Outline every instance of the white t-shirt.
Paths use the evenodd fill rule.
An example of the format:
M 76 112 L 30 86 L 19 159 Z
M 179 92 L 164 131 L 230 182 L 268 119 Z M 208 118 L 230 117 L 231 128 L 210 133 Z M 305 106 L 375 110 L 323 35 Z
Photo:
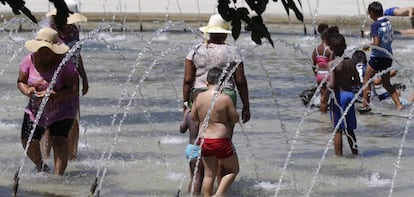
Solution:
M 207 44 L 202 43 L 196 45 L 192 47 L 185 59 L 192 60 L 192 61 L 196 69 L 196 74 L 195 79 L 194 88 L 201 88 L 206 87 L 207 81 L 207 74 L 210 68 L 216 67 L 224 69 L 229 63 L 234 62 L 237 64 L 243 61 L 242 60 L 239 50 L 235 46 L 231 46 L 226 44 L 215 44 L 211 43 Z M 225 87 L 234 89 L 234 80 L 232 76 L 229 81 L 225 83 Z M 228 72 L 232 69 L 229 67 Z

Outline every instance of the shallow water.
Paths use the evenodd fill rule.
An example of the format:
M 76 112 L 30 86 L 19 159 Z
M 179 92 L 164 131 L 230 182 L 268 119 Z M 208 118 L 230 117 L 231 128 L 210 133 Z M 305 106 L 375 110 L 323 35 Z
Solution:
M 89 80 L 90 92 L 81 98 L 81 122 L 78 160 L 70 162 L 63 177 L 34 172 L 34 166 L 27 158 L 20 179 L 19 196 L 86 196 L 95 178 L 101 155 L 107 143 L 111 143 L 117 133 L 111 160 L 106 163 L 107 171 L 100 194 L 104 196 L 171 196 L 177 193 L 184 175 L 184 184 L 181 188 L 181 194 L 186 195 L 189 171 L 184 151 L 187 141 L 187 134 L 180 134 L 177 128 L 182 116 L 181 105 L 181 92 L 184 59 L 190 47 L 201 40 L 190 32 L 176 31 L 160 33 L 145 49 L 146 44 L 154 37 L 154 32 L 100 32 L 95 39 L 87 40 L 82 49 L 82 53 Z M 265 42 L 262 46 L 256 46 L 247 34 L 242 34 L 235 44 L 244 50 L 246 75 L 249 87 L 252 119 L 242 127 L 237 124 L 233 140 L 240 160 L 240 172 L 230 189 L 229 196 L 273 196 L 275 192 L 289 148 L 296 131 L 300 131 L 292 150 L 292 156 L 278 196 L 297 196 L 306 194 L 313 176 L 332 133 L 332 126 L 328 115 L 319 113 L 318 108 L 312 108 L 303 125 L 298 125 L 306 109 L 298 96 L 303 90 L 315 85 L 310 58 L 311 50 L 320 42 L 318 37 L 295 34 L 273 34 L 275 49 Z M 357 115 L 358 123 L 356 134 L 362 158 L 352 158 L 347 142 L 344 138 L 344 158 L 336 158 L 331 145 L 317 177 L 311 196 L 385 196 L 389 193 L 403 133 L 408 119 L 397 115 L 408 114 L 410 106 L 401 112 L 396 111 L 391 104 L 374 102 L 374 113 L 370 115 Z M 0 70 L 4 72 L 0 78 L 1 99 L 0 132 L 0 193 L 5 196 L 12 192 L 13 176 L 24 153 L 20 143 L 20 126 L 26 99 L 16 88 L 16 80 L 20 61 L 27 53 L 22 41 L 33 37 L 32 33 L 10 33 L 0 32 Z M 414 139 L 412 125 L 406 137 L 392 196 L 410 196 L 414 191 L 413 185 Z M 401 96 L 407 98 L 412 87 L 414 39 L 408 37 L 397 37 L 393 45 L 395 57 L 403 67 L 393 81 L 407 84 L 407 88 Z M 348 49 L 359 46 L 369 40 L 347 35 Z M 153 64 L 153 68 L 142 84 L 138 84 L 145 72 Z M 82 32 L 82 37 L 86 38 L 87 32 Z M 386 117 L 379 113 L 392 114 Z M 239 99 L 238 110 L 242 106 Z M 131 74 L 131 68 L 137 69 Z M 119 122 L 125 114 L 123 122 Z

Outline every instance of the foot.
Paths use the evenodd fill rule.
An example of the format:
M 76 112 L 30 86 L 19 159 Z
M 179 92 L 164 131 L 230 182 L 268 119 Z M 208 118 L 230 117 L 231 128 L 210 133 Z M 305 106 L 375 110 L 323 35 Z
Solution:
M 372 109 L 370 107 L 366 106 L 365 107 L 361 107 L 357 109 L 361 114 L 367 113 L 371 111 Z
M 42 164 L 41 172 L 45 172 L 49 173 L 50 171 L 50 169 L 47 164 Z

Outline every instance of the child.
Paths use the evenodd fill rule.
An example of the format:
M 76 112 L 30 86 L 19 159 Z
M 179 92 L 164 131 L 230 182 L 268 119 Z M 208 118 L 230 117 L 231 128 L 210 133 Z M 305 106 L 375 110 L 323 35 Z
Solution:
M 200 135 L 203 135 L 201 155 L 204 165 L 204 169 L 203 190 L 204 196 L 213 196 L 213 191 L 214 181 L 217 175 L 217 170 L 219 162 L 222 167 L 226 169 L 226 173 L 221 179 L 216 191 L 215 196 L 223 196 L 227 189 L 234 181 L 239 171 L 239 165 L 237 155 L 231 141 L 231 133 L 233 129 L 233 125 L 240 120 L 233 102 L 231 98 L 227 95 L 219 93 L 209 116 L 208 126 L 206 127 L 200 124 Z M 200 93 L 195 99 L 191 110 L 192 119 L 199 122 L 203 122 L 206 117 L 208 111 L 214 95 L 217 94 L 216 89 L 219 78 L 222 72 L 221 68 L 211 68 L 207 74 L 208 90 Z
M 327 44 L 327 40 L 329 37 L 326 31 L 328 29 L 328 25 L 324 23 L 322 23 L 318 25 L 318 32 L 320 33 L 321 37 L 321 43 L 314 49 L 312 53 L 313 67 L 313 71 L 315 75 L 318 86 L 322 81 L 322 80 L 328 76 L 329 69 L 328 66 L 328 62 L 330 61 L 330 57 L 329 59 L 331 53 L 328 45 Z M 321 112 L 326 113 L 327 107 L 327 98 L 328 96 L 327 91 L 325 83 L 321 88 L 320 93 L 321 94 L 320 109 Z
M 321 36 L 322 42 L 314 51 L 312 55 L 313 62 L 316 67 L 317 71 L 315 74 L 318 85 L 321 83 L 324 78 L 328 79 L 325 81 L 329 81 L 329 75 L 328 77 L 329 69 L 328 62 L 333 59 L 334 56 L 329 48 L 329 38 L 331 34 L 335 33 L 339 33 L 339 30 L 337 26 L 330 26 L 332 27 L 327 27 L 321 32 Z M 326 87 L 327 82 L 326 84 L 325 82 L 321 87 L 320 94 L 321 98 L 320 99 L 320 110 L 322 113 L 326 113 L 328 104 L 329 96 L 329 92 Z
M 357 86 L 360 84 L 360 80 L 359 75 L 353 60 L 347 58 L 338 63 L 332 73 L 330 82 L 329 87 L 333 89 L 335 93 L 336 102 L 333 100 L 331 103 L 331 112 L 334 122 L 334 126 L 335 128 L 339 122 L 341 126 L 338 129 L 335 134 L 334 140 L 335 156 L 342 156 L 342 132 L 345 132 L 353 155 L 358 155 L 358 150 L 356 144 L 356 137 L 353 130 L 356 129 L 356 118 L 355 114 L 354 105 L 351 101 L 354 97 L 354 94 L 352 90 L 352 86 Z M 337 33 L 330 36 L 330 46 L 335 56 L 342 56 L 346 47 L 345 40 L 341 34 Z M 350 103 L 351 106 L 349 110 L 345 116 L 344 120 L 340 122 L 339 121 L 343 114 L 343 112 Z M 331 61 L 329 66 L 334 66 L 335 61 Z M 336 103 L 340 104 L 339 108 Z
M 392 26 L 390 22 L 387 18 L 383 17 L 383 9 L 381 3 L 377 2 L 372 2 L 368 7 L 368 12 L 371 19 L 375 21 L 371 26 L 371 33 L 373 38 L 373 42 L 371 44 L 385 49 L 392 54 L 392 49 L 391 45 L 393 40 L 393 31 Z M 366 73 L 364 77 L 363 83 L 366 84 L 368 80 L 372 77 L 378 72 L 386 69 L 392 66 L 392 59 L 385 53 L 377 49 L 372 49 L 370 58 Z M 391 85 L 390 80 L 390 71 L 381 76 L 381 82 L 383 86 L 391 96 L 391 97 L 394 102 L 397 109 L 401 110 L 403 107 L 400 102 L 398 94 L 395 88 Z M 369 89 L 368 87 L 363 90 L 363 102 L 362 106 L 359 110 L 361 113 L 368 112 L 371 110 L 368 105 L 369 105 Z
M 186 158 L 191 162 L 189 162 L 190 170 L 190 181 L 188 187 L 188 191 L 191 192 L 192 183 L 194 176 L 194 170 L 195 170 L 198 157 L 200 157 L 199 152 L 200 154 L 200 147 L 196 145 L 194 145 L 198 134 L 198 122 L 191 119 L 191 110 L 186 106 L 187 107 L 184 112 L 183 120 L 180 124 L 179 129 L 181 133 L 185 133 L 188 129 L 189 133 L 189 143 L 186 147 L 185 154 Z M 197 195 L 201 193 L 202 179 L 203 181 L 204 175 L 204 170 L 203 163 L 199 162 L 198 168 L 197 170 L 197 174 L 194 181 L 194 192 L 193 194 Z

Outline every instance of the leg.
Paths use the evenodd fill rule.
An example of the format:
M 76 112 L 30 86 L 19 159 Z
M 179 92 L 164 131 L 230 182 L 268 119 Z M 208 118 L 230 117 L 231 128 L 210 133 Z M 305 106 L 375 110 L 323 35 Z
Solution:
M 342 129 L 338 129 L 338 131 L 336 131 L 334 139 L 334 143 L 335 155 L 338 156 L 342 156 Z
M 326 113 L 327 111 L 328 102 L 329 96 L 329 91 L 325 86 L 325 85 L 321 87 L 320 93 L 321 97 L 320 98 L 320 110 L 322 113 Z
M 42 157 L 44 161 L 47 161 L 50 157 L 50 153 L 52 146 L 50 136 L 50 131 L 48 130 L 46 130 L 45 134 L 43 136 L 40 141 L 40 144 L 42 153 Z
M 372 68 L 372 67 L 368 65 L 367 68 L 363 81 L 364 86 L 366 83 L 367 85 L 367 81 L 374 76 L 377 71 Z M 366 108 L 367 106 L 368 108 L 369 101 L 369 97 L 370 85 L 368 85 L 363 91 L 363 98 L 362 107 Z
M 67 137 L 55 136 L 51 136 L 53 149 L 55 151 L 54 152 L 55 174 L 62 175 L 63 175 L 67 166 L 68 158 L 68 141 Z
M 224 196 L 224 194 L 232 183 L 233 183 L 236 177 L 239 172 L 239 167 L 238 158 L 236 152 L 233 152 L 235 153 L 231 156 L 225 159 L 221 159 L 222 166 L 228 171 L 228 173 L 222 177 L 220 184 L 219 184 L 215 195 L 218 196 Z
M 77 154 L 79 135 L 79 123 L 78 118 L 76 118 L 69 133 L 68 141 L 69 143 L 69 148 L 68 159 L 70 160 L 74 160 L 77 158 Z
M 390 80 L 390 72 L 388 72 L 381 76 L 382 82 L 383 87 L 388 91 L 391 96 L 391 97 L 394 102 L 397 109 L 400 110 L 403 108 L 400 102 L 399 96 L 397 91 L 395 90 L 394 86 L 391 85 Z
M 40 149 L 40 145 L 39 140 L 33 139 L 32 139 L 29 146 L 27 153 L 27 154 L 30 159 L 36 166 L 37 171 L 40 172 L 42 168 L 43 160 L 42 162 L 42 157 Z M 26 149 L 27 139 L 22 139 L 22 143 L 24 149 L 25 147 Z
M 190 181 L 188 187 L 188 191 L 190 194 L 192 187 L 193 181 L 193 177 L 194 179 L 194 189 L 193 194 L 195 195 L 199 195 L 201 192 L 202 183 L 204 176 L 204 171 L 203 162 L 201 161 L 200 160 L 196 174 L 196 177 L 194 178 L 194 170 L 196 169 L 196 165 L 197 159 L 193 159 L 189 164 L 190 168 Z
M 348 129 L 346 134 L 349 145 L 352 152 L 352 154 L 357 155 L 358 155 L 358 150 L 356 137 L 354 131 L 352 129 Z
M 209 197 L 213 195 L 214 180 L 216 176 L 217 171 L 218 161 L 216 156 L 202 156 L 202 158 L 204 166 L 204 177 L 202 185 L 203 191 L 205 197 Z

